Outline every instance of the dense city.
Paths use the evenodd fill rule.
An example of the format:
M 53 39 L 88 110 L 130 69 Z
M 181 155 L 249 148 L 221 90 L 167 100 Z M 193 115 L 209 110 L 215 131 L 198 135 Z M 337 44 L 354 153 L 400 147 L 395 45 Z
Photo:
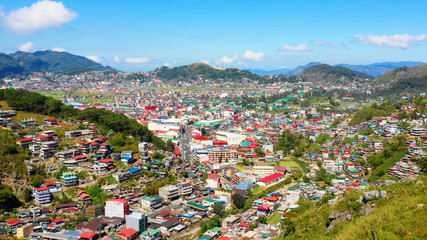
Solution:
M 390 187 L 403 180 L 414 181 L 425 171 L 427 142 L 425 93 L 393 99 L 367 94 L 368 89 L 357 80 L 345 86 L 315 85 L 303 82 L 283 82 L 249 87 L 224 85 L 215 86 L 208 82 L 192 88 L 165 83 L 147 74 L 142 83 L 129 78 L 131 74 L 94 72 L 67 76 L 59 74 L 35 73 L 25 79 L 7 78 L 0 95 L 2 139 L 12 139 L 3 150 L 4 154 L 18 154 L 23 166 L 3 166 L 1 185 L 10 187 L 16 201 L 3 204 L 10 210 L 1 212 L 0 235 L 34 239 L 242 239 L 271 239 L 292 234 L 299 218 L 309 205 L 326 204 L 332 209 L 324 228 L 329 232 L 342 222 L 375 212 L 375 202 L 388 197 L 389 192 L 373 187 Z M 54 117 L 38 113 L 25 112 L 9 91 L 35 91 L 54 98 L 61 104 L 82 112 L 94 109 L 125 116 L 150 130 L 164 145 L 157 145 L 140 137 L 127 134 L 93 121 L 68 117 Z

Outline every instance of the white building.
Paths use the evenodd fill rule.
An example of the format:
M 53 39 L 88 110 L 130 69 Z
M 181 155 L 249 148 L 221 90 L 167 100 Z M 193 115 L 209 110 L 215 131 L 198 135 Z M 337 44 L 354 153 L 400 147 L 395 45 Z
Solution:
M 223 131 L 220 131 L 216 132 L 216 138 L 220 141 L 227 141 L 228 145 L 237 145 L 243 142 L 247 137 L 244 135 L 228 132 Z
M 129 212 L 129 206 L 128 201 L 121 199 L 111 199 L 106 201 L 105 212 L 105 216 L 108 217 L 117 217 L 124 218 Z

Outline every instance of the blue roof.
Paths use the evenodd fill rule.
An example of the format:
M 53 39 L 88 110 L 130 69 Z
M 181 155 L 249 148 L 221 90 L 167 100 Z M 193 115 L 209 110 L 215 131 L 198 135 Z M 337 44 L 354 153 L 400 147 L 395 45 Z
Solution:
M 241 182 L 235 185 L 237 186 L 235 187 L 240 186 L 247 186 L 253 183 L 251 182 Z
M 124 156 L 120 159 L 130 160 L 133 158 L 130 156 Z
M 141 170 L 140 168 L 133 168 L 126 171 L 129 171 L 127 172 L 133 173 L 137 172 Z
M 254 200 L 253 203 L 260 204 L 264 204 L 264 201 L 260 200 Z
M 182 213 L 179 215 L 177 216 L 183 217 L 187 217 L 188 218 L 196 216 L 194 215 L 196 214 L 188 213 Z

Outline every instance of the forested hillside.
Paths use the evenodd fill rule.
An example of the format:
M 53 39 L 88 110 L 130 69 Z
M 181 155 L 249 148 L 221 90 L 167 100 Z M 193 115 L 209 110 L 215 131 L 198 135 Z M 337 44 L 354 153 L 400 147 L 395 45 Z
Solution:
M 173 68 L 163 67 L 156 69 L 154 72 L 158 78 L 166 80 L 184 80 L 191 79 L 196 80 L 200 78 L 204 79 L 213 80 L 223 79 L 226 80 L 240 80 L 244 78 L 255 79 L 261 78 L 259 76 L 250 72 L 246 70 L 241 70 L 233 68 L 225 69 L 215 68 L 203 63 L 197 63 Z
M 6 101 L 9 106 L 15 110 L 36 113 L 61 118 L 65 120 L 71 118 L 73 119 L 88 120 L 97 124 L 106 130 L 110 130 L 132 136 L 142 141 L 151 142 L 162 149 L 166 149 L 166 145 L 164 141 L 155 136 L 150 130 L 133 119 L 130 119 L 123 115 L 113 113 L 113 112 L 101 109 L 90 108 L 83 111 L 77 110 L 70 106 L 66 106 L 59 101 L 41 94 L 25 90 L 5 89 L 0 89 L 0 101 Z
M 334 67 L 326 64 L 321 64 L 323 65 L 318 65 L 310 67 L 304 70 L 298 77 L 304 81 L 316 82 L 323 81 L 332 82 L 336 82 L 352 80 L 356 78 L 368 79 L 372 79 L 372 76 L 360 72 L 354 71 L 344 67 L 338 66 Z
M 0 53 L 0 77 L 17 74 L 36 72 L 62 72 L 66 74 L 72 74 L 90 71 L 112 70 L 112 67 L 106 67 L 85 57 L 75 55 L 65 52 L 60 52 L 47 50 L 45 51 L 39 51 L 32 53 L 19 51 L 13 54 L 9 54 Z

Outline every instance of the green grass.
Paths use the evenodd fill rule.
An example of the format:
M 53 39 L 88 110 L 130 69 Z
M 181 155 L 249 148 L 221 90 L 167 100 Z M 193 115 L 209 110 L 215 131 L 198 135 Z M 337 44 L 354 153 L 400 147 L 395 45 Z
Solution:
M 237 166 L 234 166 L 234 168 L 238 170 L 243 171 L 248 170 L 240 166 L 235 165 Z
M 274 213 L 267 221 L 267 224 L 272 224 L 274 225 L 280 222 L 280 219 L 282 215 L 280 212 L 278 212 Z
M 265 187 L 261 186 L 256 186 L 253 190 L 252 192 L 255 193 L 259 192 L 265 189 Z
M 279 165 L 280 166 L 295 167 L 299 166 L 298 163 L 297 163 L 293 161 L 288 161 L 290 162 L 280 162 Z

